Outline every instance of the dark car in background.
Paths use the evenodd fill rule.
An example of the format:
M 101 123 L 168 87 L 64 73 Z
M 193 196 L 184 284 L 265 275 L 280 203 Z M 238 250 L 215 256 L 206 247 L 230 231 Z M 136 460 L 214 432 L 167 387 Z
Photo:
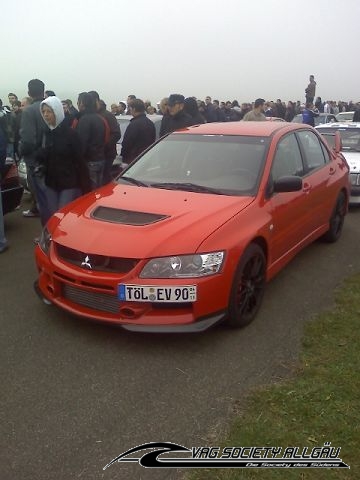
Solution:
M 17 167 L 15 163 L 12 159 L 7 159 L 5 164 L 0 173 L 1 189 L 3 212 L 4 215 L 16 209 L 20 204 L 22 197 L 24 189 L 20 182 L 18 171 Z

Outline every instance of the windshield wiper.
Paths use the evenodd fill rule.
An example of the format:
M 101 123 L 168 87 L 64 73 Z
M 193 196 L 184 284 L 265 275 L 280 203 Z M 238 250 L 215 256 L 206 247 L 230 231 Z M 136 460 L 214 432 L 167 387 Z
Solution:
M 182 190 L 201 193 L 209 193 L 221 195 L 225 195 L 222 191 L 217 189 L 205 186 L 191 183 L 173 183 L 169 182 L 167 183 L 154 183 L 150 185 L 151 187 L 175 190 Z
M 125 176 L 122 176 L 117 179 L 119 180 L 124 180 L 132 184 L 137 186 L 148 187 L 148 184 L 145 183 L 141 181 L 134 178 Z

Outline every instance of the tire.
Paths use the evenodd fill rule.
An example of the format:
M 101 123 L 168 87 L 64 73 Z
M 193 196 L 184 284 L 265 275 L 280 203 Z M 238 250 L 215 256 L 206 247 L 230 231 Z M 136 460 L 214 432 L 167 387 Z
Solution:
M 322 238 L 325 242 L 332 243 L 336 242 L 340 237 L 342 233 L 346 211 L 346 197 L 344 193 L 345 192 L 341 192 L 338 197 L 334 209 L 330 218 L 329 225 L 329 230 L 324 234 Z
M 249 324 L 255 317 L 260 307 L 264 295 L 266 282 L 266 258 L 263 249 L 258 245 L 254 243 L 249 246 L 245 251 L 239 262 L 234 278 L 229 301 L 228 314 L 226 321 L 227 325 L 233 328 L 240 328 Z

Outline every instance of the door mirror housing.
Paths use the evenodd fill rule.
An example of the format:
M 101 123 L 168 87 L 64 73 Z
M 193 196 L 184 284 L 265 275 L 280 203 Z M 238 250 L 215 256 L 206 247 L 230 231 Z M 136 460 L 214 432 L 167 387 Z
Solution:
M 279 178 L 273 182 L 273 191 L 274 193 L 278 193 L 293 192 L 301 190 L 303 186 L 303 182 L 301 177 L 297 176 L 284 176 Z

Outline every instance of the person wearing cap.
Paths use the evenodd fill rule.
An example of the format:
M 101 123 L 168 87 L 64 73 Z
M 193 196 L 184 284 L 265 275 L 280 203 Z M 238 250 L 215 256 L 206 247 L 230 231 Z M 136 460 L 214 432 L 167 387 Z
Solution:
M 254 107 L 250 112 L 246 113 L 244 117 L 243 116 L 243 121 L 266 121 L 266 117 L 264 113 L 264 110 L 265 100 L 261 98 L 259 98 L 255 100 Z
M 185 102 L 185 96 L 178 94 L 171 94 L 168 99 L 168 115 L 164 115 L 162 119 L 160 130 L 160 136 L 170 133 L 178 129 L 184 128 L 195 124 L 192 118 L 189 114 L 185 112 L 184 108 Z

